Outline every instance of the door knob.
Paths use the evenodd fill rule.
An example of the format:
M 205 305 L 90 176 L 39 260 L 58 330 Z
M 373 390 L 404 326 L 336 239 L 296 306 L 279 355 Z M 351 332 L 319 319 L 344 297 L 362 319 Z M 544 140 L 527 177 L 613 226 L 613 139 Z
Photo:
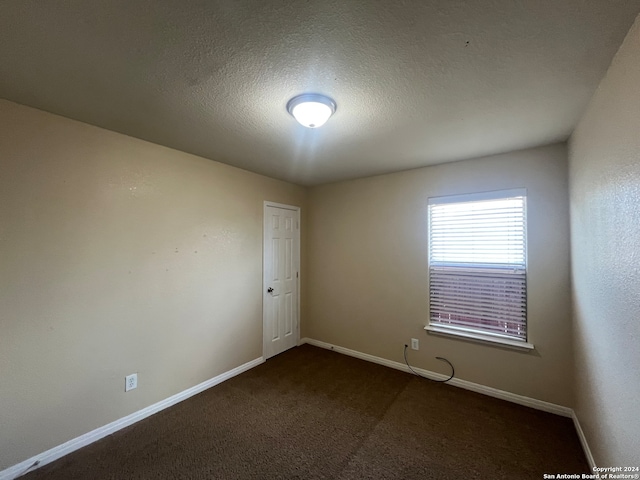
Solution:
M 269 293 L 271 293 L 275 290 L 271 287 L 269 287 L 267 291 Z

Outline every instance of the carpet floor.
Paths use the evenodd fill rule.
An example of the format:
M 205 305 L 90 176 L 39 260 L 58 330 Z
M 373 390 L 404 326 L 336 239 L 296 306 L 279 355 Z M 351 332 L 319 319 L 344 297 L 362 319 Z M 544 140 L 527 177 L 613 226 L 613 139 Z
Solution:
M 255 368 L 24 476 L 26 480 L 47 479 L 114 479 L 426 479 L 443 480 L 542 479 L 544 473 L 589 473 L 589 469 L 571 420 L 443 384 L 435 383 L 402 372 L 304 344 L 275 357 Z

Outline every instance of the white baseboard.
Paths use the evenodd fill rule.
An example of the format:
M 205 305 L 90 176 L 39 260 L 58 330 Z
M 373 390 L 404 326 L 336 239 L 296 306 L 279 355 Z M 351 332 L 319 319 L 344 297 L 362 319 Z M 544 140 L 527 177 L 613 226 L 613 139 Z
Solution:
M 577 434 L 590 467 L 592 472 L 593 472 L 596 466 L 594 459 L 581 426 L 578 418 L 575 412 L 576 411 L 572 411 L 572 417 Z
M 264 357 L 253 360 L 163 400 L 115 421 L 84 434 L 6 469 L 0 472 L 0 480 L 12 480 L 34 469 L 39 468 L 81 448 L 90 444 L 154 414 L 204 391 L 254 367 L 264 362 Z
M 526 406 L 543 411 L 552 413 L 571 418 L 573 417 L 573 410 L 570 408 L 524 396 L 501 390 L 460 379 L 454 377 L 448 384 L 472 391 Z M 411 373 L 406 364 L 389 360 L 335 345 L 308 338 L 303 338 L 301 342 L 327 349 L 406 372 Z M 449 376 L 414 367 L 412 367 L 417 373 L 431 379 L 438 380 L 443 380 Z

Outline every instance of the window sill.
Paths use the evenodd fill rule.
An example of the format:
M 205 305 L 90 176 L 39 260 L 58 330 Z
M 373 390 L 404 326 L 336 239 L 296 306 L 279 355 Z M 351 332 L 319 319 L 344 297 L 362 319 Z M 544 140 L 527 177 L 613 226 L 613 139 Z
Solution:
M 522 342 L 483 335 L 465 331 L 459 331 L 435 326 L 427 325 L 424 328 L 428 333 L 450 337 L 460 337 L 466 339 L 483 343 L 495 344 L 519 350 L 532 350 L 536 347 L 532 344 L 527 342 Z

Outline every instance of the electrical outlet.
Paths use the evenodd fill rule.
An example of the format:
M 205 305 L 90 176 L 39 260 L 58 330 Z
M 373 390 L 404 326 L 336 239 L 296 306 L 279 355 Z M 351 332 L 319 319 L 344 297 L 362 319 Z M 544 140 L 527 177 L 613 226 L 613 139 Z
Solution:
M 411 341 L 411 348 L 414 350 L 419 350 L 419 340 L 415 338 L 412 338 Z
M 135 373 L 125 377 L 125 392 L 127 392 L 133 389 L 137 389 L 137 373 Z

